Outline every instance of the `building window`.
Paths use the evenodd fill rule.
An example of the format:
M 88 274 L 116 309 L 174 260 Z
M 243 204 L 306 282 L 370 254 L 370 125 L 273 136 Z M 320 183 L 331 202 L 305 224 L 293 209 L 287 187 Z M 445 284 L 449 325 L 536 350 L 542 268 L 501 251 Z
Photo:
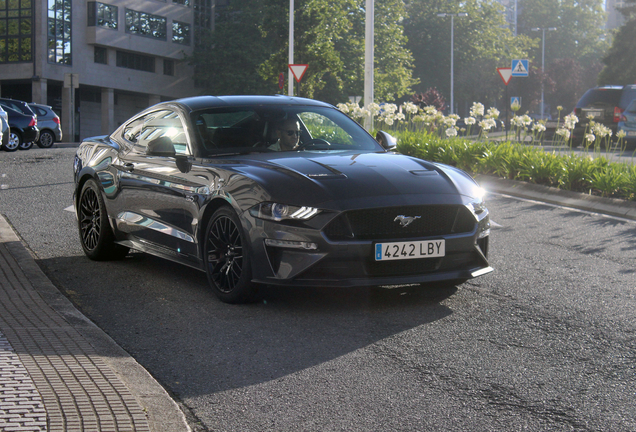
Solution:
M 189 7 L 191 6 L 191 0 L 173 0 L 173 4 L 174 3 L 182 5 Z
M 143 55 L 136 53 L 134 54 L 121 51 L 117 51 L 117 59 L 116 63 L 118 67 L 120 67 L 137 70 L 148 72 L 155 72 L 155 61 L 154 57 Z
M 88 9 L 87 13 L 88 19 L 88 26 L 99 26 L 115 30 L 118 30 L 118 7 L 99 2 L 88 2 Z
M 175 67 L 174 60 L 166 59 L 164 59 L 163 64 L 163 71 L 164 75 L 174 76 L 174 69 Z
M 175 21 L 173 21 L 172 28 L 172 42 L 186 45 L 190 45 L 190 25 L 186 23 Z
M 94 49 L 94 62 L 100 64 L 108 64 L 108 53 L 107 49 L 103 47 L 95 46 Z
M 165 40 L 167 39 L 167 21 L 165 17 L 137 11 L 126 9 L 126 32 L 139 35 Z
M 0 63 L 19 62 L 25 62 L 32 61 L 33 43 L 33 25 L 32 0 L 21 1 L 0 1 Z
M 71 0 L 48 0 L 48 16 L 47 20 L 48 28 L 47 36 L 48 48 L 48 63 L 72 65 L 71 34 L 72 29 L 71 24 Z

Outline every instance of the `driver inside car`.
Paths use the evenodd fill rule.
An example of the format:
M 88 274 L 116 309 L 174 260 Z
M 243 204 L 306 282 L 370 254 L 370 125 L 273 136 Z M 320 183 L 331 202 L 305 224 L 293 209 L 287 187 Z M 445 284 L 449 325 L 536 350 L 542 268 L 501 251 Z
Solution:
M 275 151 L 287 151 L 294 150 L 298 145 L 300 137 L 300 125 L 298 121 L 294 119 L 287 119 L 278 124 L 276 128 L 276 135 L 278 139 L 275 143 L 269 146 L 268 149 Z

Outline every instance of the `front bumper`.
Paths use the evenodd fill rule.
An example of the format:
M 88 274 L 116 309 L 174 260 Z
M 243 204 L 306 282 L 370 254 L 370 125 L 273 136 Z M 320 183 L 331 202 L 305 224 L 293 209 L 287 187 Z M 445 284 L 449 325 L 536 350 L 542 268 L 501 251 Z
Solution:
M 277 223 L 254 219 L 249 222 L 252 227 L 253 281 L 262 284 L 313 287 L 331 286 L 336 287 L 379 286 L 402 284 L 416 284 L 441 281 L 470 279 L 493 271 L 487 260 L 490 222 L 487 212 L 474 224 L 474 229 L 464 233 L 412 238 L 413 241 L 422 240 L 445 239 L 445 257 L 411 259 L 375 262 L 375 240 L 355 241 L 330 241 L 322 231 L 307 228 L 283 226 Z M 311 248 L 281 246 L 286 242 L 295 242 L 299 245 L 312 245 Z M 282 240 L 281 245 L 266 244 L 265 238 Z M 392 239 L 381 239 L 383 243 Z

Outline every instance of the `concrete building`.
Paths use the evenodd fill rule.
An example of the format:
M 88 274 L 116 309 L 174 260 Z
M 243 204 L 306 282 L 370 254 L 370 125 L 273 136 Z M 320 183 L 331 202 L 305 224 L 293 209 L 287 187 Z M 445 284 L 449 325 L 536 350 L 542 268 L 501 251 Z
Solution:
M 184 54 L 191 54 L 200 30 L 214 28 L 214 0 L 107 0 L 103 2 L 79 0 L 0 0 L 0 94 L 5 97 L 52 105 L 61 117 L 65 140 L 74 141 L 90 136 L 109 133 L 133 114 L 155 103 L 166 100 L 199 94 L 194 85 L 192 68 L 184 61 Z

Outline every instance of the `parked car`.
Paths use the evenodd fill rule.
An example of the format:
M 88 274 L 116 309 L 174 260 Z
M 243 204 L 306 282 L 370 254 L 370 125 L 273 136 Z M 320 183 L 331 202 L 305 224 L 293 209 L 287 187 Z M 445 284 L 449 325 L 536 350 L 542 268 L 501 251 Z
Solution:
M 585 93 L 577 103 L 573 113 L 580 119 L 572 133 L 572 142 L 578 145 L 583 141 L 584 135 L 591 119 L 595 122 L 602 124 L 612 130 L 613 140 L 617 131 L 617 126 L 623 112 L 632 100 L 636 99 L 636 85 L 627 85 L 623 86 L 603 86 L 590 89 Z
M 27 104 L 36 115 L 40 132 L 39 138 L 36 143 L 40 148 L 51 148 L 55 142 L 60 142 L 63 136 L 59 117 L 53 110 L 51 106 L 33 103 Z
M 622 131 L 626 134 L 624 138 L 626 147 L 631 149 L 636 147 L 636 99 L 630 103 L 624 111 L 618 124 L 618 132 Z
M 487 260 L 490 225 L 482 190 L 468 174 L 451 166 L 429 162 L 387 150 L 354 121 L 331 105 L 313 100 L 280 96 L 201 96 L 160 103 L 145 110 L 125 122 L 110 135 L 85 139 L 78 148 L 74 162 L 74 199 L 81 245 L 86 255 L 93 260 L 122 258 L 131 248 L 178 262 L 205 272 L 212 290 L 222 301 L 234 303 L 252 300 L 258 285 L 327 286 L 342 289 L 355 286 L 378 286 L 384 288 L 435 282 L 455 285 L 493 271 Z M 272 147 L 286 148 L 288 138 L 297 140 L 292 150 L 275 152 Z
M 4 108 L 8 115 L 10 130 L 8 142 L 3 148 L 5 151 L 26 150 L 30 149 L 38 137 L 39 131 L 37 128 L 37 120 L 34 114 L 29 115 L 6 107 Z
M 37 127 L 37 117 L 26 102 L 8 98 L 0 98 L 0 105 L 9 113 L 9 123 L 11 130 L 9 148 L 17 143 L 17 148 L 24 150 L 30 149 L 39 136 L 39 131 Z M 25 127 L 25 119 L 20 119 L 18 124 L 11 121 L 17 122 L 19 117 L 9 111 L 21 114 L 32 119 Z
M 4 109 L 0 105 L 0 117 L 1 121 L 0 122 L 1 130 L 0 145 L 0 149 L 4 148 L 4 146 L 8 144 L 9 136 L 10 138 L 10 128 L 8 124 L 8 115 Z
M 10 134 L 10 128 L 8 122 L 6 121 L 4 116 L 0 116 L 0 129 L 1 133 L 0 144 L 0 149 L 5 149 L 9 142 Z

